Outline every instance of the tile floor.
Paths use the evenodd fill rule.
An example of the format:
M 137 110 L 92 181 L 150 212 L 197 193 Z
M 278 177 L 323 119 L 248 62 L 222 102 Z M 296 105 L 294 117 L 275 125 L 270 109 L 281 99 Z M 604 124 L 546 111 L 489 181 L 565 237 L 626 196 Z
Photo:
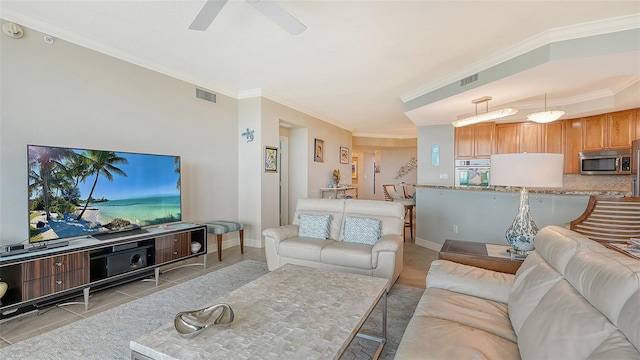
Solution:
M 135 281 L 91 294 L 89 311 L 84 312 L 84 305 L 71 305 L 60 307 L 55 307 L 39 315 L 32 313 L 11 319 L 0 324 L 0 348 L 11 344 L 46 332 L 127 302 L 199 276 L 207 272 L 211 272 L 247 259 L 266 261 L 264 249 L 245 247 L 245 254 L 240 254 L 239 246 L 224 249 L 222 262 L 217 261 L 217 252 L 210 252 L 207 256 L 207 270 L 203 270 L 201 266 L 191 266 L 174 269 L 161 274 L 159 286 L 155 288 L 155 281 Z M 407 237 L 404 249 L 404 258 L 405 266 L 396 284 L 421 288 L 425 288 L 425 277 L 431 262 L 437 258 L 437 252 L 418 246 Z M 209 249 L 215 249 L 215 244 L 209 243 Z M 83 301 L 80 296 L 77 301 Z M 170 265 L 162 270 L 171 268 Z M 197 259 L 192 261 L 201 261 Z

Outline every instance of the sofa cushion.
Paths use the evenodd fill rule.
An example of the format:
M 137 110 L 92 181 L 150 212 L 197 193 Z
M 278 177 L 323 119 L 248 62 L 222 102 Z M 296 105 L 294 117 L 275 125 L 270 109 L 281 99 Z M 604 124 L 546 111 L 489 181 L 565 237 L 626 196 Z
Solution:
M 329 239 L 337 240 L 340 238 L 344 212 L 345 200 L 343 199 L 331 199 L 310 198 L 306 199 L 300 199 L 298 200 L 292 224 L 299 225 L 298 214 L 327 215 L 331 215 L 332 219 L 330 223 L 330 230 Z
M 517 344 L 499 336 L 452 321 L 426 316 L 413 316 L 406 329 L 395 355 L 394 360 L 434 359 L 441 360 L 455 359 L 468 360 L 484 359 L 520 360 Z
M 324 240 L 311 238 L 297 237 L 283 240 L 278 243 L 278 252 L 279 256 L 319 262 L 321 258 L 321 253 L 322 249 L 335 241 L 330 239 Z
M 372 263 L 372 246 L 363 244 L 336 241 L 323 248 L 321 254 L 321 259 L 322 263 L 327 264 L 364 269 L 369 270 L 373 268 Z
M 509 318 L 506 304 L 485 299 L 436 288 L 427 288 L 414 313 L 414 316 L 429 316 L 449 320 L 460 324 L 479 329 L 504 338 L 512 342 L 516 342 L 516 336 L 511 326 Z
M 598 348 L 598 346 L 614 334 L 617 330 L 602 313 L 595 308 L 585 299 L 565 280 L 561 280 L 546 293 L 535 308 L 527 318 L 518 334 L 518 345 L 523 359 L 585 359 Z
M 517 335 L 523 324 L 545 294 L 557 283 L 562 279 L 562 276 L 543 259 L 535 250 L 533 253 L 529 254 L 522 265 L 516 273 L 514 282 L 509 297 L 508 306 L 510 320 Z
M 618 320 L 618 327 L 635 347 L 638 351 L 640 348 L 640 290 L 638 290 L 629 298 L 623 307 Z
M 427 278 L 427 288 L 435 287 L 500 302 L 506 303 L 514 280 L 514 275 L 491 271 L 475 267 L 444 260 L 436 260 L 431 263 Z
M 327 239 L 329 236 L 329 228 L 331 219 L 331 215 L 319 215 L 303 214 L 299 214 L 299 231 L 298 236 L 303 237 L 322 239 Z
M 381 235 L 393 234 L 394 235 L 402 235 L 404 228 L 404 206 L 395 202 L 372 200 L 358 200 L 350 199 L 345 201 L 344 210 L 344 216 L 351 216 L 377 219 L 381 221 Z M 341 233 L 338 239 L 343 240 L 345 234 Z
M 602 313 L 616 326 L 622 308 L 633 293 L 640 289 L 640 261 L 608 249 L 604 252 L 596 252 L 589 248 L 582 248 L 568 263 L 565 272 L 566 279 L 577 291 Z M 610 294 L 616 294 L 615 298 Z
M 381 237 L 381 221 L 377 219 L 364 218 L 360 217 L 346 216 L 344 223 L 344 229 L 343 231 L 344 237 L 343 241 L 353 243 L 357 243 L 370 245 L 374 245 Z

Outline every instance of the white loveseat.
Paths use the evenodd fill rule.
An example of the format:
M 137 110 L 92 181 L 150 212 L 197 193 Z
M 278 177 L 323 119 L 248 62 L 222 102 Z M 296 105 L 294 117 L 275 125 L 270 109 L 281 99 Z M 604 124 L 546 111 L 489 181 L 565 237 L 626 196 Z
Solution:
M 389 279 L 389 288 L 395 282 L 403 268 L 403 254 L 404 208 L 400 203 L 370 200 L 340 199 L 298 199 L 293 224 L 263 230 L 268 269 L 272 271 L 288 263 L 344 272 L 362 274 Z M 379 220 L 381 226 L 379 239 L 372 245 L 344 241 L 345 237 L 345 222 L 348 217 Z M 299 237 L 300 214 L 309 215 L 330 215 L 330 227 L 327 239 Z
M 609 249 L 577 233 L 561 227 L 550 226 L 540 230 L 535 239 L 536 251 L 529 255 L 515 275 L 504 274 L 441 260 L 433 261 L 427 277 L 427 287 L 404 334 L 396 354 L 397 359 L 640 359 L 640 261 Z

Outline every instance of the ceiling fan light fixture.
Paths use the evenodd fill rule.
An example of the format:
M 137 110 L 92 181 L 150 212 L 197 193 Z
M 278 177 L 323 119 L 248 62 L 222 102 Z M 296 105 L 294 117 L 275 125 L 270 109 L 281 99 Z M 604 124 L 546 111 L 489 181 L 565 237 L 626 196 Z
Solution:
M 475 115 L 456 120 L 451 123 L 453 127 L 460 127 L 482 122 L 487 121 L 493 120 L 516 114 L 518 111 L 518 109 L 513 107 L 509 107 L 491 111 L 488 111 L 488 101 L 492 99 L 492 97 L 486 96 L 481 98 L 473 100 L 472 101 L 476 106 L 476 111 Z M 481 103 L 486 102 L 487 112 L 479 114 L 477 112 L 477 104 Z
M 558 119 L 566 113 L 562 110 L 546 110 L 546 94 L 545 92 L 544 103 L 544 111 L 537 112 L 531 113 L 527 115 L 527 119 L 539 123 L 547 123 L 552 122 Z

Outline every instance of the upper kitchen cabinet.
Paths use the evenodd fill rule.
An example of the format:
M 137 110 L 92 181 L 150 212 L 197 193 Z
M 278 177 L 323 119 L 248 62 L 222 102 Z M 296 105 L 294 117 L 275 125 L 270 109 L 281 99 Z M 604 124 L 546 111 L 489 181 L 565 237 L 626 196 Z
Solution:
M 632 142 L 636 137 L 636 109 L 582 118 L 583 124 L 583 151 L 593 151 L 608 150 L 625 149 L 630 148 Z
M 583 148 L 582 142 L 583 138 L 583 123 L 582 119 L 570 119 L 564 121 L 565 129 L 565 152 L 564 150 L 565 158 L 565 165 L 564 172 L 568 174 L 579 174 L 579 152 L 581 152 Z
M 494 146 L 493 142 L 495 126 L 495 123 L 483 123 L 455 128 L 455 159 L 469 159 L 490 158 Z
M 496 135 L 495 150 L 495 154 L 514 153 L 521 153 L 525 152 L 534 153 L 544 152 L 545 144 L 544 134 L 545 130 L 544 124 L 528 122 L 522 123 L 507 123 L 497 124 L 495 130 Z
M 543 137 L 544 141 L 543 148 L 543 152 L 548 153 L 565 153 L 565 121 L 557 121 L 553 122 L 544 124 L 543 129 Z

